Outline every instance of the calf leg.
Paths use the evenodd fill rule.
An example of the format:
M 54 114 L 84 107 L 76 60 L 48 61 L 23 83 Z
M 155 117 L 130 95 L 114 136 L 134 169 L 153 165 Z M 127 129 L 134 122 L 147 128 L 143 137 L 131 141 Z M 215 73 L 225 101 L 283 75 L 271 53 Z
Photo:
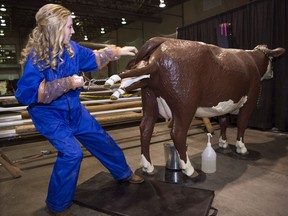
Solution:
M 118 89 L 111 95 L 110 99 L 113 100 L 118 100 L 120 96 L 133 90 L 139 88 L 141 88 L 147 85 L 148 81 L 148 79 L 144 79 L 136 82 L 133 82 L 133 83 L 127 86 L 122 86 L 122 82 L 121 84 L 119 88 L 120 89 Z
M 155 124 L 157 120 L 159 114 L 157 102 L 155 94 L 148 88 L 143 88 L 142 91 L 142 99 L 143 113 L 143 117 L 140 125 L 141 145 L 141 162 L 142 170 L 147 173 L 149 174 L 153 174 L 154 172 L 154 167 L 151 162 L 150 153 L 150 147 L 149 149 L 151 139 Z
M 111 87 L 113 85 L 117 82 L 121 81 L 122 79 L 132 77 L 136 77 L 144 75 L 148 75 L 156 71 L 157 70 L 157 66 L 154 64 L 147 64 L 149 65 L 139 68 L 137 68 L 125 71 L 119 74 L 112 75 L 112 76 L 107 79 L 104 85 L 105 88 Z

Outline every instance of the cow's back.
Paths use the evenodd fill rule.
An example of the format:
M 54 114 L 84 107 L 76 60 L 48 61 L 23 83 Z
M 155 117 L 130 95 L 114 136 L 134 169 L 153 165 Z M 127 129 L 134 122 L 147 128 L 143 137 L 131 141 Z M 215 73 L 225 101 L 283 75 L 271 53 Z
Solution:
M 258 79 L 256 66 L 251 57 L 246 51 L 235 49 L 225 49 L 212 45 L 206 44 L 201 42 L 175 39 L 170 39 L 161 44 L 150 57 L 150 62 L 157 62 L 158 68 L 158 72 L 150 76 L 155 80 L 151 82 L 155 89 L 159 91 L 162 96 L 173 101 L 177 100 L 178 102 L 183 101 L 187 103 L 193 102 L 206 107 L 217 105 L 221 101 L 231 99 L 235 101 L 248 94 L 249 88 L 251 84 L 251 80 Z

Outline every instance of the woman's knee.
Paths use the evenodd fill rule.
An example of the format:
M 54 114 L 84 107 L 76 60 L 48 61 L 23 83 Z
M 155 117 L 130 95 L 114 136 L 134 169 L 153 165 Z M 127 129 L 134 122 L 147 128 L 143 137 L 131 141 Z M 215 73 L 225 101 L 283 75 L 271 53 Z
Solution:
M 68 151 L 60 153 L 60 155 L 63 159 L 65 158 L 67 160 L 81 161 L 83 158 L 83 153 L 81 148 L 80 150 Z

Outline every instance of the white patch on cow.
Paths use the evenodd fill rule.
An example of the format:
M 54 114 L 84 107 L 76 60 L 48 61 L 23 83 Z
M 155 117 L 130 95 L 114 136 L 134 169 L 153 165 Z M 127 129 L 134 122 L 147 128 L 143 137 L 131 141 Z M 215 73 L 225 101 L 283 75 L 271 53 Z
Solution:
M 228 147 L 228 143 L 227 140 L 222 139 L 222 136 L 220 136 L 219 141 L 219 147 L 223 148 L 227 148 Z
M 153 173 L 154 169 L 154 167 L 146 158 L 142 153 L 141 156 L 141 160 L 140 164 L 142 168 L 142 171 L 145 172 L 149 174 L 149 173 Z
M 190 160 L 187 153 L 186 154 L 186 161 L 187 161 L 185 164 L 184 160 L 181 160 L 179 155 L 180 168 L 181 168 L 183 173 L 188 176 L 192 176 L 192 175 L 194 172 L 195 171 L 192 165 L 191 164 Z
M 172 118 L 172 115 L 171 110 L 165 100 L 161 97 L 157 97 L 157 101 L 159 113 L 163 118 L 165 118 L 166 121 Z
M 221 102 L 219 102 L 217 106 L 209 107 L 198 107 L 198 108 L 195 115 L 197 117 L 213 117 L 223 115 L 228 113 L 237 114 L 239 110 L 244 104 L 247 100 L 247 96 L 243 96 L 237 103 L 234 103 L 231 99 L 227 101 Z
M 247 96 L 243 96 L 237 103 L 234 103 L 231 99 L 227 101 L 223 102 L 219 102 L 217 106 L 209 107 L 199 107 L 196 111 L 196 112 L 195 116 L 204 118 L 205 117 L 213 117 L 223 115 L 229 113 L 234 114 L 238 114 L 240 108 L 244 105 L 247 100 Z M 172 114 L 171 110 L 165 100 L 161 97 L 157 97 L 157 100 L 159 112 L 160 115 L 167 120 L 172 118 Z
M 273 57 L 269 57 L 269 61 L 266 72 L 265 73 L 261 78 L 261 81 L 265 79 L 272 79 L 273 77 L 273 76 L 272 61 Z
M 244 142 L 243 144 L 242 139 L 241 137 L 239 142 L 237 139 L 236 144 L 237 145 L 235 145 L 237 149 L 236 148 L 237 153 L 241 154 L 245 154 L 247 151 L 247 147 L 246 149 Z
M 241 137 L 239 142 L 237 139 L 236 144 L 236 152 L 240 154 L 245 154 L 247 151 L 247 149 L 245 145 L 242 141 L 242 139 Z M 222 139 L 222 138 L 220 135 L 219 142 L 219 147 L 223 148 L 227 148 L 228 147 L 228 143 L 227 140 Z

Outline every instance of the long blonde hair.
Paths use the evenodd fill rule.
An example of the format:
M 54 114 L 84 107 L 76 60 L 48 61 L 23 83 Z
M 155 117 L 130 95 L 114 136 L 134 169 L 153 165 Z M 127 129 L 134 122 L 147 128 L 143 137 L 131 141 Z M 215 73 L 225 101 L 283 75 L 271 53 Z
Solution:
M 50 67 L 55 70 L 57 66 L 57 61 L 59 58 L 62 64 L 64 62 L 61 56 L 64 50 L 64 46 L 66 47 L 70 57 L 74 57 L 74 53 L 69 43 L 64 45 L 65 30 L 64 30 L 68 17 L 72 14 L 69 10 L 62 6 L 57 4 L 46 4 L 38 10 L 35 16 L 36 22 L 36 27 L 32 31 L 30 35 L 27 43 L 24 49 L 22 50 L 20 64 L 25 64 L 31 51 L 33 51 L 32 60 L 33 60 L 33 64 L 37 65 L 40 71 Z

